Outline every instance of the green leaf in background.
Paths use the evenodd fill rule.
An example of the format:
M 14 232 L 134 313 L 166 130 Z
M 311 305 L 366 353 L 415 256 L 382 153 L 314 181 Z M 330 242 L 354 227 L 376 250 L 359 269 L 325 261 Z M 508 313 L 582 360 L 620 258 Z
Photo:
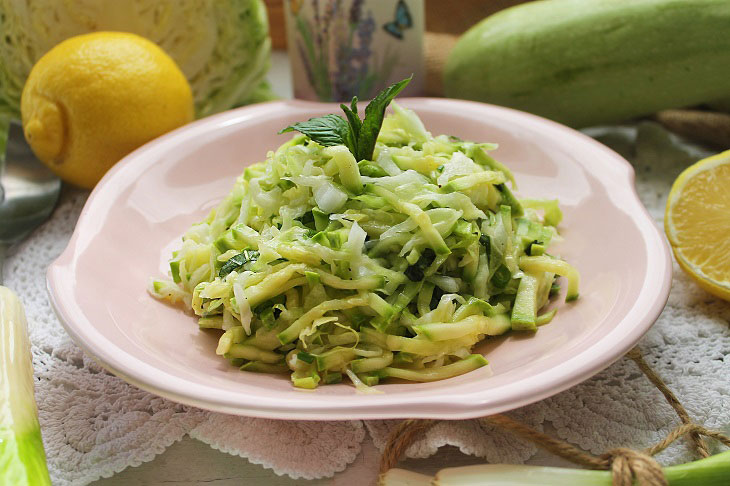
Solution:
M 69 37 L 94 31 L 123 31 L 136 33 L 154 42 L 173 58 L 187 78 L 192 88 L 197 118 L 246 104 L 273 99 L 274 95 L 264 82 L 270 63 L 271 43 L 266 5 L 263 0 L 218 0 L 214 1 L 180 0 L 161 2 L 150 0 L 130 2 L 60 2 L 53 0 L 39 0 L 32 2 L 2 1 L 0 10 L 0 113 L 8 113 L 15 119 L 20 119 L 20 98 L 25 81 L 32 67 L 46 51 Z

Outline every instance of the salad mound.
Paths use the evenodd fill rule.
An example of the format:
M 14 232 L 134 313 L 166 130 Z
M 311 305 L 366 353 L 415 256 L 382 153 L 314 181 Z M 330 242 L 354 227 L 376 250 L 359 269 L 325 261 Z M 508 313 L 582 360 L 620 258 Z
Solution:
M 559 274 L 568 278 L 567 300 L 577 298 L 578 274 L 569 264 L 547 252 L 562 216 L 556 200 L 517 199 L 508 186 L 515 184 L 511 172 L 488 154 L 495 144 L 469 142 L 445 135 L 432 136 L 414 112 L 393 103 L 393 113 L 385 117 L 385 108 L 409 80 L 404 80 L 381 93 L 367 107 L 361 121 L 355 100 L 344 108 L 347 120 L 334 114 L 298 123 L 284 130 L 301 132 L 266 156 L 266 161 L 246 167 L 228 196 L 201 222 L 190 227 L 170 262 L 171 280 L 152 280 L 150 291 L 156 297 L 183 304 L 197 315 L 200 329 L 223 329 L 215 352 L 247 372 L 289 373 L 295 387 L 310 388 L 341 381 L 345 375 L 360 389 L 390 377 L 421 382 L 453 377 L 486 365 L 486 359 L 471 349 L 486 337 L 513 331 L 533 331 L 550 321 L 557 311 L 538 313 L 558 287 L 555 282 Z

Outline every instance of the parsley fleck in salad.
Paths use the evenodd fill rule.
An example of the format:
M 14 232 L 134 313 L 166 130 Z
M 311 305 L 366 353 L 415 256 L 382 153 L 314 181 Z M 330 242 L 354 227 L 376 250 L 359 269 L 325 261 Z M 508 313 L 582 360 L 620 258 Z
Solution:
M 470 142 L 443 135 L 432 136 L 414 112 L 393 104 L 393 114 L 385 116 L 385 109 L 411 78 L 388 87 L 367 105 L 361 120 L 355 98 L 349 107 L 341 104 L 347 118 L 332 114 L 294 124 L 281 132 L 300 132 L 261 162 L 247 167 L 225 199 L 203 221 L 190 227 L 170 262 L 171 280 L 152 280 L 150 290 L 153 296 L 189 307 L 197 316 L 200 329 L 222 329 L 216 352 L 244 371 L 290 374 L 294 387 L 311 388 L 348 379 L 363 391 L 387 378 L 426 382 L 460 375 L 488 364 L 485 358 L 471 349 L 484 338 L 513 331 L 533 331 L 553 318 L 557 310 L 540 311 L 557 289 L 556 276 L 567 277 L 566 301 L 578 298 L 578 273 L 571 265 L 547 252 L 562 216 L 556 200 L 516 199 L 508 185 L 515 186 L 511 172 L 488 154 L 496 145 Z

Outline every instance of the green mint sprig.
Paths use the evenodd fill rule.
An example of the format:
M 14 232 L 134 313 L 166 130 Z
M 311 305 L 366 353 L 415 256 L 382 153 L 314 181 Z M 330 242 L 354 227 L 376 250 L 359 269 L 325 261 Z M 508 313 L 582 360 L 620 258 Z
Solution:
M 360 119 L 357 106 L 358 99 L 354 96 L 349 107 L 344 104 L 340 105 L 346 116 L 347 120 L 336 114 L 330 114 L 320 117 L 312 118 L 303 122 L 298 122 L 283 129 L 279 133 L 297 131 L 307 136 L 312 140 L 324 146 L 344 145 L 348 148 L 357 161 L 372 159 L 376 141 L 385 115 L 385 110 L 390 103 L 405 87 L 412 80 L 411 76 L 386 88 L 377 95 L 365 108 L 364 119 Z

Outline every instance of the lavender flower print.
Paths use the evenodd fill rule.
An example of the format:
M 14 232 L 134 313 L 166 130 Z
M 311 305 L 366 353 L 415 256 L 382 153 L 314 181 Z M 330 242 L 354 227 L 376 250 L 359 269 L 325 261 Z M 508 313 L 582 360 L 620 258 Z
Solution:
M 348 101 L 354 96 L 368 99 L 379 86 L 387 81 L 398 59 L 397 55 L 387 50 L 379 56 L 373 50 L 373 42 L 376 29 L 376 23 L 371 11 L 365 9 L 365 2 L 361 0 L 352 0 L 347 9 L 347 0 L 313 0 L 311 6 L 314 10 L 312 20 L 308 21 L 301 11 L 293 12 L 297 30 L 296 47 L 301 57 L 306 75 L 318 98 L 323 101 Z

